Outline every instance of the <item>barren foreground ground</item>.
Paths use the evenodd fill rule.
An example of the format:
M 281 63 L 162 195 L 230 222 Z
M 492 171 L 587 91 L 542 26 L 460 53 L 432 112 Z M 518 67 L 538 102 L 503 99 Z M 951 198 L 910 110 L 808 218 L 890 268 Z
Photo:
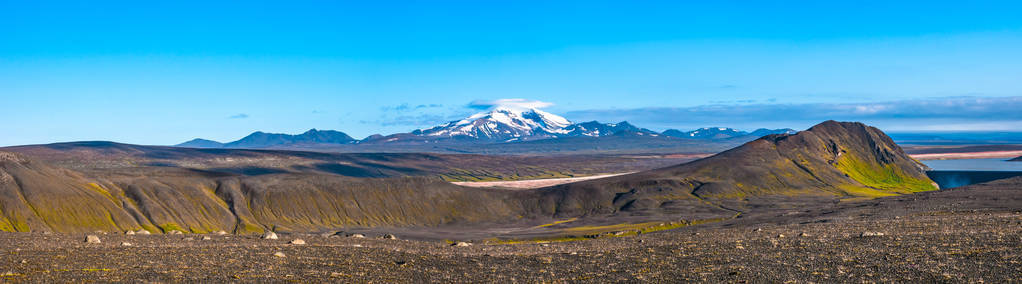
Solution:
M 850 203 L 749 213 L 730 221 L 642 235 L 547 244 L 536 243 L 505 245 L 476 243 L 467 247 L 453 247 L 442 241 L 385 240 L 371 234 L 366 239 L 312 235 L 281 235 L 280 240 L 263 240 L 255 236 L 209 236 L 212 240 L 202 240 L 203 235 L 143 235 L 99 234 L 101 244 L 85 244 L 85 234 L 0 233 L 0 279 L 13 282 L 142 281 L 243 281 L 266 282 L 302 281 L 327 282 L 504 282 L 569 281 L 592 282 L 623 281 L 735 281 L 858 282 L 863 281 L 1022 282 L 1022 189 L 1018 180 L 1008 183 Z M 308 242 L 304 245 L 287 244 L 296 237 Z

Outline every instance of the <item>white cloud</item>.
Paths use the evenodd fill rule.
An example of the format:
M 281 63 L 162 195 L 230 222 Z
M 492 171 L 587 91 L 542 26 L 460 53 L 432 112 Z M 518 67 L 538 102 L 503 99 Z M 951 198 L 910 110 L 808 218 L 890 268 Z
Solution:
M 467 105 L 471 108 L 480 109 L 489 109 L 497 107 L 505 107 L 528 108 L 535 108 L 537 109 L 549 107 L 554 105 L 553 103 L 540 101 L 517 98 L 512 98 L 508 99 L 486 100 L 477 100 L 472 102 Z

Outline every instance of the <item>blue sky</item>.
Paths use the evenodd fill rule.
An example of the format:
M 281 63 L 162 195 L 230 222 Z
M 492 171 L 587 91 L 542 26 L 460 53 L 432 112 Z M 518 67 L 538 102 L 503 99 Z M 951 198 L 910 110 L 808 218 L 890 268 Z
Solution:
M 310 128 L 342 130 L 356 137 L 408 131 L 469 115 L 472 101 L 519 98 L 550 103 L 546 110 L 574 120 L 627 121 L 654 129 L 690 129 L 705 126 L 804 128 L 824 119 L 860 120 L 894 131 L 987 130 L 1022 131 L 1022 83 L 1022 17 L 1016 16 L 1022 7 L 1017 1 L 879 1 L 875 2 L 797 1 L 541 1 L 285 2 L 127 1 L 0 1 L 0 101 L 4 123 L 0 123 L 0 146 L 82 140 L 106 140 L 144 144 L 175 144 L 198 136 L 227 142 L 257 130 L 298 134 Z

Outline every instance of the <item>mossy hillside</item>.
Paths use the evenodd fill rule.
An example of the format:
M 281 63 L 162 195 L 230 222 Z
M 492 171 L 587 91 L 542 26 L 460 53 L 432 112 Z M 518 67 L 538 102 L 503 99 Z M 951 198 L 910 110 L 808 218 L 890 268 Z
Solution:
M 904 169 L 891 164 L 868 163 L 854 154 L 849 154 L 841 157 L 837 162 L 836 167 L 850 178 L 855 181 L 870 188 L 895 194 L 902 193 L 900 194 L 937 190 L 931 180 L 912 176 L 906 173 Z

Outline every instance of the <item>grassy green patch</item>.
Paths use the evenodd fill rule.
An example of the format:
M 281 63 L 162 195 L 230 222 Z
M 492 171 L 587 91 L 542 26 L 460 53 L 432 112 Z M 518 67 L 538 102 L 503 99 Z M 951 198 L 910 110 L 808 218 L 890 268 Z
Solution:
M 168 224 L 159 225 L 160 229 L 165 233 L 176 230 L 178 231 L 185 232 L 187 231 L 178 225 L 173 223 L 166 223 Z
M 552 226 L 564 223 L 572 222 L 577 220 L 579 218 L 575 217 L 577 218 L 572 218 L 564 220 L 561 220 L 546 224 L 539 225 L 532 228 L 540 228 Z
M 838 160 L 836 165 L 837 169 L 849 176 L 852 179 L 870 188 L 856 188 L 852 186 L 840 188 L 851 195 L 860 196 L 875 197 L 917 192 L 937 190 L 930 179 L 922 178 L 916 178 L 909 175 L 902 169 L 890 164 L 881 166 L 874 163 L 868 163 L 859 158 L 854 155 L 849 154 L 843 156 Z

